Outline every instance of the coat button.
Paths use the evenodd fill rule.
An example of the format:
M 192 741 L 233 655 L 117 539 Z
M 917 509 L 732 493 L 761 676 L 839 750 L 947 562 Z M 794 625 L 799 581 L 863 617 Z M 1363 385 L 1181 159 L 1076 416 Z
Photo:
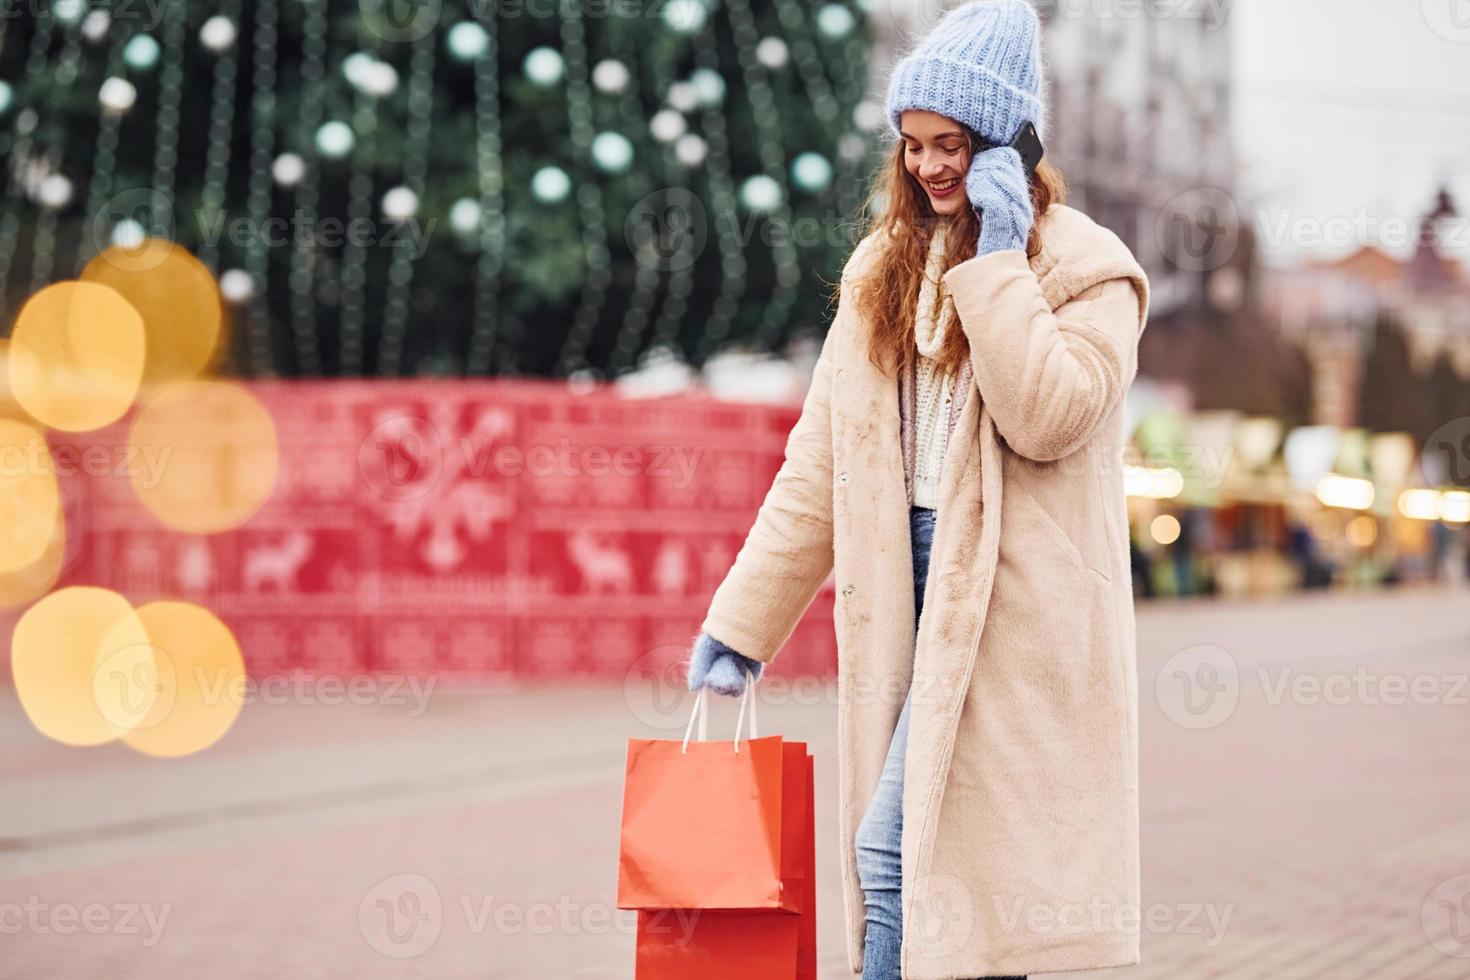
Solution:
M 846 486 L 848 482 L 848 474 L 845 472 L 843 472 L 838 475 L 838 480 L 839 484 Z
M 845 369 L 839 369 L 836 373 L 836 379 L 840 380 L 844 379 L 845 375 Z
M 851 596 L 855 590 L 854 586 L 851 584 L 847 584 L 849 585 L 844 586 L 841 593 L 845 596 Z

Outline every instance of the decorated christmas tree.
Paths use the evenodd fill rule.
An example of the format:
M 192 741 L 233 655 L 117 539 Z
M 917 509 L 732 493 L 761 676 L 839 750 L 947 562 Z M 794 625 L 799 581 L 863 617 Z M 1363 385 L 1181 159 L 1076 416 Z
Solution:
M 0 17 L 0 139 L 9 181 L 0 209 L 0 292 L 6 330 L 25 298 L 49 282 L 73 277 L 106 246 L 164 235 L 193 251 L 216 274 L 233 326 L 218 367 L 245 376 L 528 375 L 614 377 L 658 349 L 698 365 L 727 344 L 777 351 L 797 333 L 821 334 L 829 317 L 828 289 L 853 241 L 852 225 L 883 117 L 866 97 L 869 35 L 862 4 L 800 0 L 668 0 L 661 2 L 374 3 L 334 5 L 321 0 L 217 0 L 211 3 L 46 0 Z

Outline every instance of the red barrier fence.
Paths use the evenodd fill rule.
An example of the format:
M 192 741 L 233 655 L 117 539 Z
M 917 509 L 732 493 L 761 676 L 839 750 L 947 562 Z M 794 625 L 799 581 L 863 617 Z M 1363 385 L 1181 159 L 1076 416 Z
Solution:
M 253 675 L 297 669 L 318 673 L 404 672 L 527 678 L 623 678 L 630 669 L 666 669 L 683 657 L 714 590 L 728 570 L 781 461 L 796 409 L 735 405 L 692 396 L 630 401 L 603 387 L 578 395 L 560 383 L 521 380 L 469 382 L 274 382 L 249 385 L 276 420 L 281 465 L 273 495 L 244 527 L 214 536 L 187 535 L 164 528 L 138 501 L 123 468 L 143 469 L 159 462 L 128 458 L 126 422 L 83 436 L 50 435 L 67 503 L 68 549 L 61 585 L 90 584 L 116 589 L 136 604 L 166 597 L 208 606 L 233 629 Z M 827 674 L 836 669 L 830 581 L 776 663 L 773 674 Z M 2 617 L 6 658 L 16 611 Z M 87 448 L 110 466 L 77 466 Z

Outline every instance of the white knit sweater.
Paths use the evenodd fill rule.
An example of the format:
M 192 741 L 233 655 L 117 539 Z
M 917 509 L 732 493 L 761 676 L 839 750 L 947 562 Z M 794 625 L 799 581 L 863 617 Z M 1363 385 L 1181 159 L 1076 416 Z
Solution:
M 949 428 L 946 423 L 953 394 L 953 376 L 940 377 L 936 359 L 954 319 L 954 304 L 948 294 L 940 295 L 941 278 L 944 272 L 946 225 L 942 223 L 933 234 L 920 293 L 915 326 L 915 342 L 918 354 L 916 374 L 916 423 L 913 503 L 919 507 L 938 508 L 942 465 L 947 447 Z M 939 306 L 939 316 L 935 316 L 935 307 Z

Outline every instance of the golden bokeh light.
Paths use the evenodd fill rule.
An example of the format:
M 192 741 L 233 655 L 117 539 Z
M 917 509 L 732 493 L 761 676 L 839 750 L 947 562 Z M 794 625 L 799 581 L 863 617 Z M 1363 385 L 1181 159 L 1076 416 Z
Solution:
M 230 729 L 244 704 L 245 666 L 239 647 L 229 628 L 205 608 L 182 602 L 154 602 L 137 610 L 153 644 L 158 675 L 156 694 L 149 712 L 123 739 L 124 743 L 144 754 L 161 757 L 176 757 L 196 753 L 214 744 Z
M 66 745 L 84 746 L 101 744 L 118 739 L 147 714 L 154 696 L 155 660 L 144 625 L 126 599 L 114 592 L 96 587 L 71 587 L 52 593 L 27 610 L 16 625 L 12 642 L 12 671 L 17 695 L 29 719 L 42 734 Z
M 11 419 L 0 419 L 0 574 L 17 571 L 33 564 L 40 559 L 56 535 L 56 526 L 62 519 L 59 487 L 49 447 L 42 433 L 30 425 Z
M 15 399 L 10 380 L 10 339 L 0 337 L 0 418 L 8 418 L 30 422 L 31 418 Z
M 1169 545 L 1178 540 L 1182 529 L 1180 523 L 1176 517 L 1171 514 L 1160 514 L 1154 518 L 1150 524 L 1150 534 L 1154 541 L 1162 545 Z
M 243 525 L 265 501 L 274 487 L 280 460 L 274 421 L 259 400 L 238 384 L 216 381 L 190 381 L 163 387 L 146 402 L 133 422 L 129 444 L 161 462 L 160 473 L 135 472 L 131 483 L 140 501 L 164 525 L 190 533 L 215 533 Z
M 1363 513 L 1352 518 L 1348 523 L 1346 531 L 1348 540 L 1354 547 L 1367 548 L 1375 544 L 1378 536 L 1378 528 L 1376 520 L 1370 516 Z
M 0 572 L 0 612 L 8 611 L 30 604 L 51 590 L 60 577 L 66 553 L 67 531 L 64 518 L 59 514 L 51 538 L 41 556 L 29 565 L 7 572 Z
M 217 284 L 208 269 L 182 246 L 165 239 L 149 238 L 135 246 L 112 245 L 92 260 L 81 273 L 82 280 L 110 287 L 127 300 L 142 317 L 146 338 L 145 382 L 150 384 L 188 379 L 200 373 L 209 363 L 217 347 L 221 332 L 222 306 Z
M 17 317 L 11 339 L 9 363 L 10 386 L 17 403 L 39 423 L 64 431 L 77 432 L 100 428 L 123 416 L 137 396 L 145 360 L 145 337 L 142 317 L 118 292 L 100 284 L 68 280 L 46 287 L 29 298 Z

